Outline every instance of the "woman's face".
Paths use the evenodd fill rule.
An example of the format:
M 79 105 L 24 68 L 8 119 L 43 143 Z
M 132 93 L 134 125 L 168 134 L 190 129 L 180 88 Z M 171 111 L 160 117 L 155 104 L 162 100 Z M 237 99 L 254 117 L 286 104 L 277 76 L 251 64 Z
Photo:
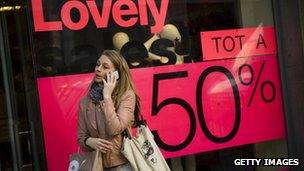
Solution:
M 95 68 L 95 76 L 94 81 L 97 82 L 101 82 L 102 84 L 102 78 L 104 78 L 106 80 L 107 73 L 115 71 L 115 69 L 114 64 L 110 61 L 108 57 L 104 55 L 102 55 L 98 60 L 96 65 Z

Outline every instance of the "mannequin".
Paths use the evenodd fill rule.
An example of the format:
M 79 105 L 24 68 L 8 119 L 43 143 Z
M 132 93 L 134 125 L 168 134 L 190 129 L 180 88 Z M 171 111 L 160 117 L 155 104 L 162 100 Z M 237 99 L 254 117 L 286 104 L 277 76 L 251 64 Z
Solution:
M 119 32 L 115 34 L 112 39 L 113 45 L 115 50 L 116 50 L 120 51 L 124 44 L 125 44 L 130 41 L 129 37 L 126 33 L 122 32 Z
M 168 24 L 164 26 L 163 30 L 159 33 L 159 37 L 162 38 L 171 40 L 175 45 L 178 41 L 178 43 L 181 43 L 182 40 L 181 35 L 177 28 L 177 27 L 171 24 Z M 175 64 L 183 64 L 184 62 L 184 56 L 182 55 L 177 54 L 175 51 L 175 47 L 171 47 L 167 49 L 175 53 L 177 60 Z
M 175 43 L 176 41 L 181 42 L 181 37 L 180 33 L 177 28 L 173 25 L 172 24 L 168 24 L 163 27 L 162 31 L 156 34 L 155 34 L 149 39 L 145 42 L 143 44 L 147 50 L 148 52 L 148 56 L 147 60 L 150 62 L 157 60 L 164 64 L 168 63 L 169 59 L 167 57 L 154 54 L 155 53 L 150 52 L 150 49 L 154 41 L 155 41 L 161 38 L 170 40 L 171 41 Z M 119 32 L 114 35 L 112 39 L 113 45 L 115 49 L 120 51 L 123 46 L 130 41 L 130 40 L 129 36 L 125 33 L 123 32 Z M 183 56 L 175 53 L 175 47 L 171 47 L 167 49 L 171 51 L 176 54 L 177 60 L 176 64 L 182 64 L 183 62 Z M 140 62 L 131 62 L 132 67 L 133 66 L 138 66 Z
M 126 33 L 122 32 L 119 32 L 115 34 L 112 39 L 113 45 L 115 50 L 121 51 L 122 47 L 127 43 L 131 40 L 130 39 L 128 35 Z M 135 62 L 130 62 L 130 66 L 131 65 L 135 67 L 140 65 L 141 64 L 137 61 L 133 61 Z

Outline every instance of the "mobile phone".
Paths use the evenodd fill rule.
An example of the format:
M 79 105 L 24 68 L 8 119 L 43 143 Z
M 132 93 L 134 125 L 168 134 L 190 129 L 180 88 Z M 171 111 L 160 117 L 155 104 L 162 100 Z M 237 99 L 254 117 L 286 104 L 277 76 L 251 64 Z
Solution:
M 119 74 L 117 70 L 116 69 L 113 73 L 117 80 L 119 79 Z

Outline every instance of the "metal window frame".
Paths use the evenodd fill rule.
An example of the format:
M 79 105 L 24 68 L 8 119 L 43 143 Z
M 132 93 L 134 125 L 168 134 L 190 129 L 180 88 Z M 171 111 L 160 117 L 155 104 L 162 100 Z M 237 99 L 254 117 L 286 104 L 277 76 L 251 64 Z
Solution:
M 300 158 L 300 167 L 291 167 L 292 170 L 303 170 L 304 164 L 304 139 L 303 137 L 304 123 L 304 61 L 303 38 L 301 32 L 304 31 L 301 25 L 300 0 L 273 0 L 274 22 L 275 20 L 278 51 L 281 79 L 282 90 L 284 103 L 286 131 L 287 135 L 288 155 L 289 158 Z
M 12 66 L 10 59 L 10 54 L 8 46 L 8 41 L 7 34 L 8 32 L 6 26 L 7 25 L 5 15 L 6 14 L 0 13 L 0 53 L 2 67 L 2 71 L 4 87 L 5 92 L 6 110 L 8 117 L 10 136 L 11 147 L 13 163 L 13 170 L 21 170 L 22 168 L 22 157 L 20 143 L 20 139 L 18 131 L 18 124 L 17 107 L 15 95 L 14 86 Z
M 2 72 L 3 76 L 6 101 L 6 110 L 8 117 L 10 133 L 11 143 L 11 150 L 13 162 L 13 170 L 23 170 L 25 167 L 32 166 L 34 170 L 47 170 L 46 167 L 45 153 L 42 126 L 39 107 L 37 83 L 35 81 L 34 85 L 36 85 L 34 94 L 29 95 L 28 92 L 25 92 L 25 100 L 27 108 L 27 112 L 29 131 L 27 132 L 29 137 L 32 156 L 32 164 L 23 165 L 22 156 L 22 152 L 20 138 L 24 132 L 19 132 L 18 126 L 19 122 L 18 117 L 18 111 L 15 93 L 13 73 L 11 58 L 9 47 L 7 24 L 6 20 L 5 13 L 0 13 L 0 53 L 2 68 Z M 31 43 L 30 45 L 31 40 L 28 40 L 29 45 L 24 44 L 25 40 L 32 37 L 23 35 L 31 35 L 31 32 L 26 33 L 22 33 L 21 25 L 21 19 L 19 15 L 15 13 L 14 17 L 17 34 L 17 42 L 20 48 L 19 52 L 21 57 L 21 61 L 22 65 L 25 65 L 25 48 L 31 48 Z M 26 78 L 26 71 L 22 69 L 24 85 L 26 90 L 28 89 L 27 87 L 30 80 Z

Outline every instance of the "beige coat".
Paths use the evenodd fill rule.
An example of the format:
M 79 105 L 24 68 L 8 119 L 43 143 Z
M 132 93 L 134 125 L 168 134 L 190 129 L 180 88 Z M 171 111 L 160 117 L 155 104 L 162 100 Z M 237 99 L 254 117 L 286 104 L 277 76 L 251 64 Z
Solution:
M 127 159 L 121 154 L 122 140 L 123 139 L 122 132 L 133 124 L 134 120 L 135 96 L 133 91 L 129 90 L 123 94 L 121 101 L 119 105 L 118 109 L 115 109 L 112 99 L 106 99 L 101 101 L 100 104 L 94 104 L 91 99 L 87 96 L 83 98 L 80 102 L 78 118 L 78 136 L 77 140 L 82 150 L 88 152 L 95 151 L 83 142 L 88 137 L 101 138 L 110 141 L 114 144 L 114 151 L 103 154 L 102 159 L 102 163 L 105 168 L 116 166 L 127 162 Z

